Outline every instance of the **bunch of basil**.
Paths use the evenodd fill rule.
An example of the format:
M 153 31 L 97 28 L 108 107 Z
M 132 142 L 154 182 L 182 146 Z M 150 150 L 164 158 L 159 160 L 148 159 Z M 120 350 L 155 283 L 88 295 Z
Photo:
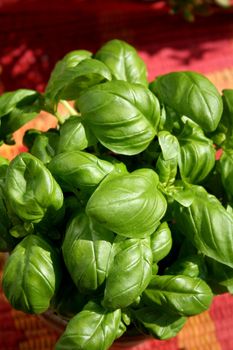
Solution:
M 0 138 L 4 143 L 13 144 L 12 133 L 37 115 L 40 110 L 48 111 L 58 118 L 58 127 L 44 132 L 32 128 L 25 133 L 24 142 L 29 151 L 18 155 L 10 163 L 2 158 L 0 162 L 0 250 L 10 252 L 3 274 L 3 290 L 12 306 L 27 313 L 43 313 L 49 308 L 69 321 L 66 329 L 55 349 L 107 350 L 127 329 L 135 329 L 160 339 L 167 339 L 176 335 L 181 329 L 189 316 L 198 314 L 209 308 L 214 294 L 233 292 L 233 90 L 224 90 L 222 97 L 208 78 L 194 72 L 176 72 L 160 76 L 148 84 L 146 66 L 133 47 L 121 40 L 113 40 L 106 43 L 95 55 L 87 51 L 74 51 L 65 56 L 54 68 L 44 94 L 25 89 L 4 93 L 0 98 Z M 66 114 L 60 115 L 57 106 L 61 103 L 66 107 Z M 217 149 L 222 149 L 222 157 L 216 161 Z M 74 101 L 73 105 L 66 101 Z

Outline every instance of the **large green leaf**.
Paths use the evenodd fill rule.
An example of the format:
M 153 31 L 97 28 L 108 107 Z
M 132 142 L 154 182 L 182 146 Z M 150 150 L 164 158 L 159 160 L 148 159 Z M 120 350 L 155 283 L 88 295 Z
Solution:
M 147 68 L 144 62 L 140 57 L 134 47 L 123 41 L 115 39 L 107 42 L 101 47 L 95 55 L 95 58 L 105 63 L 110 70 L 114 79 L 119 80 L 123 80 L 127 81 L 131 83 L 139 83 L 148 86 L 147 75 Z
M 148 89 L 141 85 L 137 84 L 132 84 L 122 81 L 113 81 L 98 85 L 90 89 L 81 96 L 77 102 L 80 111 L 85 121 L 100 142 L 106 147 L 112 151 L 120 154 L 133 155 L 141 152 L 146 149 L 156 134 L 160 118 L 160 109 L 158 101 L 154 95 Z
M 111 312 L 106 310 L 102 307 L 95 303 L 90 301 L 81 312 L 80 312 L 73 318 L 69 322 L 67 326 L 65 331 L 57 343 L 55 347 L 56 350 L 72 350 L 76 349 L 89 350 L 108 350 L 111 345 L 116 338 L 121 319 L 121 312 L 119 309 Z
M 171 338 L 177 335 L 177 334 L 183 327 L 187 319 L 187 318 L 176 314 L 167 312 L 164 308 L 153 304 L 153 307 L 149 306 L 139 309 L 134 312 L 134 315 L 137 321 L 139 328 L 142 328 L 142 330 L 147 332 L 154 337 L 159 339 L 164 340 Z
M 175 212 L 176 223 L 181 231 L 200 252 L 218 261 L 233 268 L 233 217 L 221 204 L 216 197 L 207 193 L 204 188 L 197 186 L 192 186 L 191 188 L 193 200 L 190 206 L 187 207 L 177 204 Z
M 134 302 L 141 294 L 148 284 L 150 280 L 152 272 L 152 254 L 150 246 L 150 241 L 147 237 L 146 239 L 124 239 L 114 244 L 115 246 L 115 253 L 108 272 L 108 276 L 107 276 L 103 302 L 104 307 L 111 309 L 125 308 Z
M 30 221 L 36 223 L 42 220 L 47 213 L 59 210 L 63 204 L 63 194 L 59 186 L 53 177 L 40 160 L 28 153 L 21 153 L 11 161 L 7 171 L 6 182 L 6 199 L 14 212 L 24 221 Z
M 38 314 L 47 310 L 51 300 L 56 290 L 59 286 L 61 278 L 61 266 L 59 254 L 49 243 L 40 237 L 35 235 L 30 235 L 25 238 L 17 245 L 8 259 L 3 274 L 3 282 L 2 284 L 4 293 L 12 306 L 16 309 L 29 313 L 34 313 Z
M 66 231 L 62 247 L 63 256 L 67 268 L 75 284 L 81 292 L 92 291 L 97 289 L 104 281 L 106 276 L 112 244 L 115 236 L 112 232 L 108 230 L 89 218 L 84 213 L 80 213 L 74 217 L 70 223 Z
M 219 93 L 215 87 L 207 78 L 200 74 L 189 71 L 185 71 L 181 72 L 174 72 L 159 76 L 151 85 L 151 89 L 158 97 L 161 102 L 173 109 L 182 116 L 185 115 L 201 126 L 206 131 L 214 131 L 217 127 L 221 117 L 223 109 L 222 99 Z
M 158 225 L 160 220 L 164 216 L 167 206 L 166 201 L 162 193 L 157 189 L 158 181 L 158 176 L 152 169 L 140 169 L 131 173 L 113 177 L 106 177 L 106 180 L 101 183 L 89 199 L 86 209 L 87 214 L 108 229 L 120 235 L 135 238 L 143 238 L 153 233 Z
M 64 191 L 71 191 L 74 189 L 78 189 L 90 192 L 94 190 L 101 181 L 110 173 L 115 169 L 113 164 L 104 160 L 102 160 L 90 153 L 81 151 L 70 151 L 61 153 L 54 157 L 48 166 L 49 169 L 60 185 Z
M 201 128 L 197 125 L 187 120 L 182 131 L 177 138 L 179 142 L 180 146 L 180 151 L 178 159 L 179 168 L 182 179 L 188 182 L 193 183 L 198 183 L 205 179 L 210 172 L 214 166 L 215 162 L 215 150 L 213 146 L 213 142 L 205 136 Z
M 163 307 L 164 311 L 167 310 L 172 313 L 177 313 L 184 316 L 189 316 L 198 314 L 208 309 L 211 303 L 212 299 L 212 294 L 211 290 L 207 284 L 199 278 L 192 278 L 188 276 L 180 275 L 174 276 L 165 275 L 161 276 L 153 276 L 147 288 L 143 294 L 143 302 L 149 306 L 158 305 Z

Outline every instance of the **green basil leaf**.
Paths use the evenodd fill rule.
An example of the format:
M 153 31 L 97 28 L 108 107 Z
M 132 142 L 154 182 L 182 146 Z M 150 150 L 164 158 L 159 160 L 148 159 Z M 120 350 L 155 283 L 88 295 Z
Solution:
M 108 350 L 117 336 L 117 332 L 120 324 L 121 318 L 121 312 L 119 309 L 111 312 L 106 310 L 102 307 L 95 303 L 90 301 L 85 307 L 85 308 L 69 321 L 65 331 L 61 337 L 58 341 L 55 347 L 56 350 L 71 350 L 75 349 L 90 350 Z
M 106 275 L 113 241 L 115 236 L 111 231 L 107 230 L 97 223 L 88 218 L 84 213 L 80 213 L 73 218 L 66 231 L 62 247 L 63 256 L 67 268 L 77 288 L 82 292 L 86 292 L 95 290 L 104 282 Z
M 38 314 L 46 311 L 54 294 L 60 283 L 61 277 L 61 271 L 60 258 L 58 252 L 46 241 L 40 237 L 35 235 L 29 235 L 22 240 L 15 248 L 10 256 L 7 260 L 3 275 L 3 290 L 9 302 L 15 309 L 23 311 L 27 313 L 34 313 Z
M 23 136 L 23 143 L 28 149 L 32 149 L 31 148 L 34 142 L 36 137 L 41 134 L 42 134 L 42 131 L 37 129 L 32 129 L 34 128 L 26 130 Z
M 33 90 L 24 89 L 20 89 L 15 91 L 10 92 L 6 92 L 2 95 L 0 97 L 0 117 L 2 117 L 8 115 L 16 108 L 20 109 L 25 107 L 30 106 L 36 101 L 39 95 L 39 93 Z
M 151 306 L 158 305 L 162 307 L 169 312 L 178 314 L 184 316 L 189 316 L 198 314 L 208 309 L 212 301 L 212 293 L 208 285 L 204 281 L 199 278 L 192 278 L 188 276 L 180 275 L 174 276 L 165 275 L 161 276 L 153 276 L 147 288 L 143 294 L 143 300 L 146 305 Z
M 225 208 L 221 204 L 216 197 L 207 193 L 204 188 L 197 186 L 192 186 L 191 189 L 193 193 L 193 199 L 192 203 L 188 208 L 181 205 L 177 205 L 175 211 L 176 224 L 181 231 L 200 252 L 218 261 L 231 267 L 233 267 L 233 263 L 232 259 L 233 253 L 233 218 L 231 214 L 227 212 Z
M 87 215 L 94 219 L 108 229 L 120 235 L 135 238 L 143 238 L 153 233 L 158 225 L 160 220 L 164 216 L 167 206 L 166 201 L 162 193 L 157 189 L 158 181 L 158 176 L 152 169 L 140 169 L 131 173 L 108 178 L 100 184 L 90 198 L 87 204 L 86 211 Z
M 208 277 L 207 275 L 208 282 L 213 290 L 218 292 L 219 294 L 219 286 L 223 291 L 224 292 L 228 292 L 232 294 L 233 294 L 233 269 L 230 267 L 226 265 L 220 263 L 215 260 L 210 258 L 206 258 L 207 267 L 208 271 Z
M 91 52 L 84 50 L 75 50 L 77 51 L 72 51 L 63 57 L 63 59 L 57 62 L 50 76 L 46 89 L 46 94 L 48 98 L 46 102 L 46 106 L 49 111 L 53 111 L 53 105 L 59 101 L 54 101 L 55 95 L 59 93 L 60 87 L 64 86 L 66 80 L 71 81 L 72 77 L 72 73 L 74 68 L 83 60 L 91 58 L 92 54 Z M 54 96 L 53 97 L 52 101 L 50 101 L 50 95 Z M 64 77 L 66 79 L 62 81 Z
M 48 164 L 55 155 L 56 153 L 56 148 L 57 150 L 60 137 L 59 139 L 59 134 L 56 132 L 46 132 L 37 135 L 30 150 L 30 153 L 37 158 L 43 162 L 41 163 Z
M 153 261 L 157 263 L 158 262 L 168 255 L 171 249 L 172 245 L 172 237 L 170 229 L 167 223 L 163 222 L 154 233 L 150 236 L 151 242 L 151 247 L 153 255 Z
M 3 192 L 2 188 L 0 188 L 0 238 L 0 252 L 5 252 L 10 251 L 15 247 L 18 242 L 17 240 L 13 238 L 9 231 L 11 226 L 11 221 L 8 215 L 7 209 Z
M 154 95 L 148 89 L 141 85 L 137 84 L 132 84 L 122 81 L 113 81 L 98 85 L 90 89 L 81 96 L 77 102 L 80 111 L 84 120 L 98 140 L 107 148 L 116 153 L 128 155 L 133 155 L 141 152 L 146 149 L 156 134 L 160 118 L 160 109 L 158 101 Z
M 9 145 L 14 144 L 12 137 L 13 132 L 19 129 L 25 124 L 37 116 L 41 109 L 41 97 L 37 91 L 31 90 L 22 89 L 11 92 L 7 92 L 3 94 L 0 98 L 0 115 L 1 119 L 0 132 L 0 140 L 2 140 Z
M 15 214 L 24 221 L 28 221 L 36 223 L 42 220 L 46 213 L 59 210 L 63 204 L 63 194 L 59 186 L 49 171 L 45 167 L 41 161 L 28 153 L 21 153 L 15 158 L 11 162 L 8 168 L 6 180 L 6 199 Z
M 127 81 L 131 83 L 139 83 L 148 86 L 147 75 L 147 68 L 144 62 L 140 57 L 134 47 L 123 41 L 115 39 L 107 42 L 101 47 L 95 55 L 95 58 L 105 63 L 110 70 L 114 79 L 119 80 L 123 80 Z
M 213 142 L 205 136 L 203 132 L 200 127 L 188 120 L 186 120 L 184 127 L 181 133 L 178 137 L 178 139 L 180 146 L 180 151 L 178 159 L 179 168 L 182 179 L 193 184 L 198 183 L 205 179 L 210 172 L 213 168 L 215 163 L 215 150 L 213 146 Z
M 161 102 L 166 105 L 175 110 L 178 114 L 187 116 L 199 125 L 206 131 L 214 131 L 217 127 L 222 115 L 223 107 L 221 96 L 215 87 L 207 78 L 200 74 L 189 71 L 185 71 L 183 72 L 174 72 L 159 76 L 155 81 L 151 83 L 151 89 L 158 97 Z
M 52 159 L 48 166 L 49 169 L 64 191 L 73 191 L 74 189 L 78 189 L 83 190 L 88 192 L 92 192 L 103 179 L 110 173 L 114 170 L 114 165 L 106 161 L 100 159 L 94 155 L 86 152 L 78 151 L 72 151 L 68 152 L 64 152 L 57 155 Z
M 62 99 L 69 100 L 74 100 L 84 91 L 94 85 L 107 81 L 111 80 L 111 74 L 107 66 L 103 63 L 94 59 L 88 58 L 84 59 L 74 66 L 73 65 L 69 66 L 65 61 L 58 62 L 56 70 L 56 74 L 52 74 L 47 86 L 46 89 L 45 95 L 50 102 L 57 103 Z
M 186 256 L 182 258 L 178 258 L 174 263 L 165 270 L 165 274 L 168 275 L 183 275 L 192 277 L 196 277 L 205 278 L 207 272 L 204 259 L 202 255 L 196 255 L 198 254 L 194 255 L 186 255 Z
M 96 140 L 95 138 L 91 133 L 88 128 L 88 127 L 84 125 L 82 120 L 76 116 L 71 117 L 65 121 L 65 123 L 61 125 L 60 130 L 60 135 L 57 153 L 59 153 L 71 151 L 76 151 L 83 150 L 89 146 L 94 145 Z
M 73 67 L 77 66 L 80 62 L 84 60 L 92 57 L 92 52 L 85 50 L 75 50 L 71 51 L 63 57 L 62 62 L 65 63 L 64 66 L 69 67 Z M 55 75 L 55 71 L 57 75 L 61 74 L 60 73 L 60 70 L 58 69 L 59 65 L 58 66 L 56 65 L 52 73 L 54 75 Z M 57 73 L 56 71 L 57 70 Z
M 233 180 L 232 182 L 233 176 L 233 149 L 227 149 L 223 151 L 223 152 L 220 159 L 218 169 L 220 171 L 222 183 L 225 190 L 227 196 L 230 202 L 233 202 Z
M 147 239 L 124 239 L 114 245 L 118 246 L 114 248 L 116 252 L 110 265 L 106 281 L 106 285 L 104 294 L 104 298 L 102 303 L 104 307 L 111 309 L 125 308 L 134 302 L 138 298 L 149 283 L 152 273 L 152 254 L 150 246 L 150 241 Z
M 158 173 L 160 181 L 165 187 L 173 184 L 174 183 L 177 172 L 178 159 L 179 151 L 179 143 L 176 137 L 171 134 L 167 131 L 161 131 L 158 135 L 158 139 L 161 149 L 162 152 L 159 157 L 156 164 L 156 172 Z
M 231 139 L 232 141 L 233 135 L 233 89 L 225 89 L 224 91 L 223 89 L 223 94 L 222 99 L 223 97 L 223 112 L 219 127 L 222 132 L 226 135 L 226 142 L 227 142 Z
M 160 306 L 153 305 L 153 307 L 149 306 L 148 307 L 144 307 L 134 312 L 134 315 L 140 328 L 142 325 L 142 330 L 146 330 L 149 334 L 156 338 L 161 340 L 165 340 L 176 336 L 178 332 L 182 329 L 187 319 L 186 317 L 182 317 L 179 315 L 169 313 Z
M 175 186 L 169 189 L 169 196 L 171 196 L 173 200 L 174 200 L 180 204 L 185 207 L 189 207 L 192 203 L 194 199 L 192 190 L 187 184 L 182 181 L 179 181 L 179 180 L 175 182 Z

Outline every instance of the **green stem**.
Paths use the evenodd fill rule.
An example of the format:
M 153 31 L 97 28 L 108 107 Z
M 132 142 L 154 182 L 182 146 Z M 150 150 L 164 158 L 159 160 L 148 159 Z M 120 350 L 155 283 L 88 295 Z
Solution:
M 65 119 L 58 111 L 54 113 L 55 116 L 58 120 L 59 124 L 63 124 L 65 120 Z
M 71 116 L 77 115 L 81 115 L 65 100 L 60 100 L 60 101 L 63 105 L 69 112 Z

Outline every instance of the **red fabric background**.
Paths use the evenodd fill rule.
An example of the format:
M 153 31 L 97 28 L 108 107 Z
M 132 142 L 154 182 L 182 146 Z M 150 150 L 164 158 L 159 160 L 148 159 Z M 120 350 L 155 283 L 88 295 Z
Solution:
M 219 11 L 208 17 L 197 17 L 194 23 L 186 23 L 182 17 L 169 15 L 166 8 L 162 2 L 150 2 L 123 0 L 111 0 L 107 1 L 93 0 L 49 0 L 0 0 L 0 21 L 1 25 L 0 38 L 0 69 L 1 89 L 12 90 L 21 87 L 27 87 L 42 90 L 56 61 L 69 51 L 75 49 L 88 49 L 95 52 L 105 41 L 115 38 L 126 40 L 137 48 L 148 66 L 149 78 L 153 79 L 156 75 L 174 70 L 191 69 L 206 73 L 228 67 L 233 67 L 233 10 Z

